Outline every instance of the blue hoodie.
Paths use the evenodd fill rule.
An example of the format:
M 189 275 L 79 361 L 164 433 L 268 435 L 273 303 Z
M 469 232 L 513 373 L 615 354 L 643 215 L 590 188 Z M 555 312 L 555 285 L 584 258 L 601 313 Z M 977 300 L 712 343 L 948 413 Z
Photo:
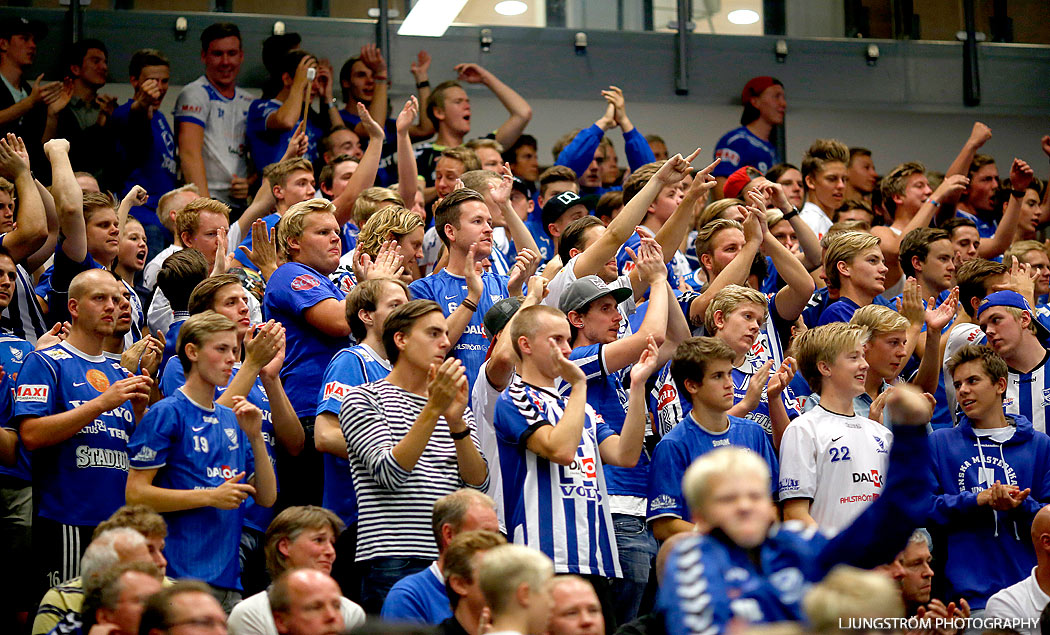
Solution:
M 973 610 L 982 609 L 992 594 L 1027 577 L 1036 563 L 1030 532 L 1031 522 L 1044 501 L 1050 501 L 1050 436 L 1034 430 L 1028 418 L 1017 415 L 1007 415 L 1014 425 L 1013 437 L 1001 444 L 989 438 L 978 438 L 968 418 L 962 415 L 957 427 L 935 430 L 930 437 L 931 453 L 931 474 L 934 497 L 928 523 L 941 527 L 945 532 L 948 552 L 945 571 L 951 590 L 950 599 L 965 597 Z M 977 505 L 977 493 L 997 482 L 1016 485 L 1022 490 L 1032 488 L 1029 497 L 1016 509 L 1004 512 Z

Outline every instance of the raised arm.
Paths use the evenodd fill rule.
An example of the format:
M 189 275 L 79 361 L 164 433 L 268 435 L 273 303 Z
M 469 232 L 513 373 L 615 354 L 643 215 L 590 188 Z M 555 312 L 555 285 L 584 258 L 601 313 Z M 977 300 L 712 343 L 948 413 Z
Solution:
M 1022 160 L 1015 158 L 1012 164 L 1010 174 L 1011 187 L 1021 192 L 1021 197 L 1011 195 L 1005 211 L 992 237 L 981 241 L 977 254 L 982 258 L 991 259 L 1003 254 L 1010 247 L 1020 214 L 1021 204 L 1024 192 L 1034 177 L 1034 173 L 1031 167 Z
M 29 164 L 18 150 L 24 150 L 24 145 L 20 139 L 9 133 L 6 139 L 0 139 L 0 176 L 5 177 L 14 184 L 17 197 L 17 222 L 14 229 L 3 238 L 3 245 L 9 252 L 16 263 L 21 263 L 38 250 L 48 239 L 48 230 L 44 204 L 31 173 Z
M 277 110 L 267 117 L 265 126 L 267 130 L 276 131 L 287 131 L 295 129 L 300 120 L 307 90 L 311 90 L 307 74 L 309 68 L 316 68 L 318 64 L 316 59 L 311 56 L 304 56 L 298 65 L 293 80 L 288 97 Z
M 665 185 L 671 185 L 681 182 L 685 177 L 689 169 L 689 164 L 699 150 L 683 160 L 680 154 L 670 158 L 609 224 L 601 236 L 576 259 L 574 273 L 577 279 L 596 273 L 615 256 L 620 246 L 624 244 L 644 218 L 648 207 Z M 648 286 L 638 278 L 635 288 L 635 298 L 640 298 Z M 632 275 L 632 283 L 637 281 Z
M 625 98 L 621 89 L 615 86 L 610 86 L 607 90 L 602 91 L 603 97 L 613 105 L 613 118 L 616 125 L 621 128 L 625 144 L 625 152 L 630 170 L 635 170 L 648 163 L 655 161 L 655 157 L 650 146 L 643 136 L 635 127 L 626 114 Z
M 802 254 L 802 261 L 808 272 L 821 267 L 822 247 L 814 231 L 798 214 L 794 214 L 787 220 L 795 232 Z M 779 209 L 786 216 L 792 213 L 794 208 L 788 199 L 781 184 L 767 181 L 759 187 L 771 205 Z
M 763 240 L 764 232 L 762 223 L 766 222 L 748 210 L 743 224 L 745 237 L 745 244 L 738 255 L 711 281 L 705 286 L 701 295 L 693 300 L 690 305 L 689 316 L 690 322 L 696 324 L 702 323 L 708 306 L 716 294 L 722 289 L 731 284 L 743 284 L 746 280 L 755 257 Z
M 501 181 L 498 185 L 490 184 L 492 200 L 499 208 L 505 220 L 507 232 L 514 243 L 516 249 L 519 253 L 526 249 L 530 250 L 535 254 L 539 254 L 540 250 L 533 236 L 511 205 L 510 200 L 513 184 L 513 176 L 509 163 L 504 163 L 500 168 Z
M 975 156 L 980 148 L 992 137 L 992 133 L 989 127 L 980 122 L 975 122 L 970 135 L 966 142 L 961 148 L 959 153 L 952 162 L 945 174 L 946 177 L 957 174 L 968 177 L 969 168 Z
M 792 322 L 800 316 L 811 298 L 815 288 L 815 283 L 803 264 L 783 245 L 772 235 L 765 220 L 761 220 L 759 224 L 762 231 L 762 243 L 765 254 L 771 258 L 778 273 L 786 285 L 775 294 L 776 310 L 785 321 Z M 765 219 L 765 197 L 761 192 L 753 191 L 747 195 L 750 202 L 749 211 L 760 219 Z
M 428 73 L 431 62 L 431 56 L 424 50 L 420 50 L 415 61 L 411 63 L 410 70 L 416 82 L 418 99 L 418 104 L 425 105 L 429 99 L 432 91 L 429 81 Z M 418 122 L 409 129 L 410 137 L 414 139 L 425 139 L 433 136 L 436 132 L 432 123 L 428 117 L 422 115 L 418 117 Z
M 528 291 L 518 310 L 511 318 L 504 327 L 502 336 L 498 337 L 491 347 L 486 367 L 486 378 L 491 386 L 501 391 L 508 386 L 513 375 L 518 361 L 518 357 L 514 350 L 512 339 L 510 335 L 512 326 L 520 310 L 540 303 L 546 292 L 547 280 L 539 276 L 532 276 L 528 282 Z
M 360 59 L 372 72 L 374 83 L 373 96 L 368 108 L 369 113 L 373 120 L 384 126 L 388 116 L 389 102 L 388 98 L 389 82 L 388 66 L 382 53 L 374 43 L 362 45 L 360 52 Z M 355 128 L 355 132 L 361 137 L 367 136 L 369 132 L 363 119 Z
M 715 161 L 696 173 L 681 202 L 656 234 L 656 239 L 660 244 L 663 251 L 665 262 L 671 262 L 682 241 L 682 236 L 687 235 L 694 218 L 695 208 L 715 185 L 715 179 L 710 174 L 721 160 L 717 158 Z M 698 155 L 700 147 L 685 161 L 690 161 Z
M 651 375 L 659 366 L 659 348 L 654 337 L 649 336 L 645 347 L 630 372 L 631 386 L 639 387 L 630 391 L 627 412 L 623 427 L 619 435 L 613 435 L 603 441 L 599 447 L 603 463 L 623 467 L 634 467 L 637 463 L 643 448 L 646 425 L 648 421 L 647 393 L 643 388 Z
M 572 388 L 561 418 L 553 426 L 545 425 L 538 428 L 528 438 L 526 444 L 528 450 L 543 458 L 563 466 L 569 466 L 575 458 L 582 436 L 586 416 L 587 394 L 587 382 L 583 371 L 572 362 L 566 359 L 559 346 L 550 337 L 551 354 L 561 377 Z
M 504 147 L 510 147 L 520 136 L 532 117 L 532 109 L 524 98 L 490 72 L 479 65 L 471 63 L 463 63 L 454 67 L 459 80 L 474 84 L 483 84 L 497 97 L 509 113 L 508 119 L 496 130 L 495 139 Z
M 355 171 L 346 185 L 342 193 L 331 202 L 336 206 L 335 216 L 340 226 L 351 220 L 353 207 L 360 193 L 374 184 L 380 161 L 385 133 L 382 126 L 373 119 L 363 105 L 358 103 L 358 113 L 361 118 L 361 124 L 365 126 L 369 139 L 368 146 Z
M 934 308 L 936 300 L 932 297 L 927 300 L 928 307 L 924 315 L 927 327 L 926 332 L 925 352 L 920 359 L 920 365 L 912 382 L 924 392 L 932 394 L 936 394 L 938 387 L 942 364 L 940 341 L 942 336 L 942 331 L 956 315 L 959 289 L 955 286 L 941 305 Z
M 635 259 L 636 267 L 643 279 L 649 286 L 649 299 L 644 319 L 635 332 L 628 336 L 609 343 L 603 347 L 605 365 L 608 372 L 612 372 L 622 369 L 635 362 L 647 346 L 650 338 L 655 339 L 658 347 L 663 344 L 667 330 L 669 299 L 666 293 L 661 292 L 666 284 L 666 270 L 658 244 L 654 240 L 645 238 L 639 247 L 639 251 Z
M 397 141 L 398 189 L 403 201 L 411 208 L 414 204 L 419 186 L 418 179 L 418 167 L 416 163 L 411 138 L 411 131 L 419 109 L 419 103 L 414 95 L 410 97 L 396 119 Z
M 55 199 L 61 234 L 64 238 L 61 247 L 66 256 L 73 262 L 83 262 L 87 255 L 86 225 L 83 214 L 83 193 L 76 179 L 69 160 L 69 142 L 63 139 L 54 139 L 44 144 L 44 151 L 52 165 L 52 193 Z

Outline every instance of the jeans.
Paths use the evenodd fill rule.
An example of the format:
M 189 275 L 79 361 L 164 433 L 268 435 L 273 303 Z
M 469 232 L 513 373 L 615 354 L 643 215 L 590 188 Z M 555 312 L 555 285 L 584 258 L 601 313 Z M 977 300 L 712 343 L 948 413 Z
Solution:
M 360 563 L 362 568 L 361 591 L 361 605 L 369 615 L 379 615 L 385 598 L 394 584 L 403 578 L 423 570 L 430 566 L 432 561 L 427 559 L 413 558 L 379 557 Z
M 647 526 L 644 518 L 628 515 L 612 513 L 620 565 L 624 578 L 611 580 L 611 591 L 616 609 L 617 624 L 625 624 L 637 617 L 658 549 L 658 544 Z

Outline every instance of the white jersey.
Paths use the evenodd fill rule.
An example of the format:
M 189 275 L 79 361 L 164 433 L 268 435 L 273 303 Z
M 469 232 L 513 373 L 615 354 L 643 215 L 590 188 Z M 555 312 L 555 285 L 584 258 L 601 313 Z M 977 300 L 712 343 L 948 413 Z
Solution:
M 800 211 L 799 217 L 812 229 L 819 240 L 825 235 L 832 225 L 832 221 L 819 206 L 811 202 L 806 202 Z
M 979 345 L 985 342 L 986 336 L 978 325 L 971 323 L 957 322 L 951 328 L 947 337 L 942 364 L 942 368 L 947 404 L 954 423 L 958 423 L 958 411 L 954 383 L 948 368 L 948 362 L 961 348 L 967 345 Z
M 167 257 L 183 249 L 181 246 L 173 244 L 165 248 L 146 264 L 143 271 L 143 285 L 152 291 L 155 287 L 159 271 Z
M 1046 352 L 1041 362 L 1028 373 L 1021 373 L 1012 368 L 1009 369 L 1007 388 L 1004 398 L 1003 407 L 1006 414 L 1022 415 L 1030 420 L 1034 429 L 1040 432 L 1046 432 L 1048 416 L 1047 412 L 1050 408 L 1050 373 L 1046 371 L 1047 360 L 1050 356 L 1050 352 Z
M 204 127 L 203 158 L 209 192 L 212 197 L 230 203 L 229 191 L 231 176 L 246 178 L 248 174 L 247 149 L 245 136 L 248 112 L 254 96 L 244 89 L 237 87 L 233 98 L 227 99 L 212 85 L 204 75 L 186 85 L 178 95 L 174 113 L 176 123 L 192 123 Z
M 804 498 L 812 499 L 810 514 L 825 533 L 834 534 L 845 528 L 873 501 L 882 493 L 892 436 L 888 429 L 869 419 L 855 415 L 849 417 L 833 413 L 819 406 L 793 420 L 785 431 L 780 445 L 780 476 L 779 491 L 781 500 Z
M 470 407 L 475 415 L 475 422 L 481 451 L 489 466 L 490 486 L 488 492 L 495 502 L 501 532 L 506 532 L 506 524 L 498 446 L 494 423 L 496 405 L 502 391 L 492 386 L 487 377 L 487 359 L 480 368 L 478 376 L 471 390 Z M 515 384 L 520 378 L 515 372 L 511 379 L 510 385 Z
M 423 256 L 423 260 L 418 263 L 421 271 L 424 276 L 429 275 L 432 273 L 440 257 L 443 244 L 437 233 L 437 229 L 432 226 L 425 232 L 422 246 Z

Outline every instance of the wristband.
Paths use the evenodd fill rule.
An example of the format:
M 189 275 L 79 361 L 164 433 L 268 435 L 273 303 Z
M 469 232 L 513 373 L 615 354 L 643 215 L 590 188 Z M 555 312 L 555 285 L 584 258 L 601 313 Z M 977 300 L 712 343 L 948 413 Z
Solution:
M 1026 190 L 1022 189 L 1012 189 L 1011 192 L 1011 196 L 1014 197 L 1019 198 L 1023 198 L 1025 194 Z
M 474 302 L 468 299 L 464 299 L 461 304 L 467 308 L 472 312 L 476 312 L 478 309 L 478 305 Z
M 427 79 L 416 83 L 416 88 L 419 89 L 430 87 L 430 83 Z
M 338 99 L 333 97 L 329 102 L 329 106 L 338 108 Z
M 931 198 L 926 200 L 926 202 L 938 209 L 941 207 L 941 204 L 937 201 Z
M 469 427 L 460 432 L 450 432 L 451 438 L 455 441 L 461 440 L 470 437 L 470 431 Z
M 374 75 L 373 80 L 378 82 L 387 81 L 389 77 L 385 76 L 375 76 Z
M 783 215 L 783 220 L 789 220 L 801 214 L 797 207 L 793 207 L 791 211 Z

